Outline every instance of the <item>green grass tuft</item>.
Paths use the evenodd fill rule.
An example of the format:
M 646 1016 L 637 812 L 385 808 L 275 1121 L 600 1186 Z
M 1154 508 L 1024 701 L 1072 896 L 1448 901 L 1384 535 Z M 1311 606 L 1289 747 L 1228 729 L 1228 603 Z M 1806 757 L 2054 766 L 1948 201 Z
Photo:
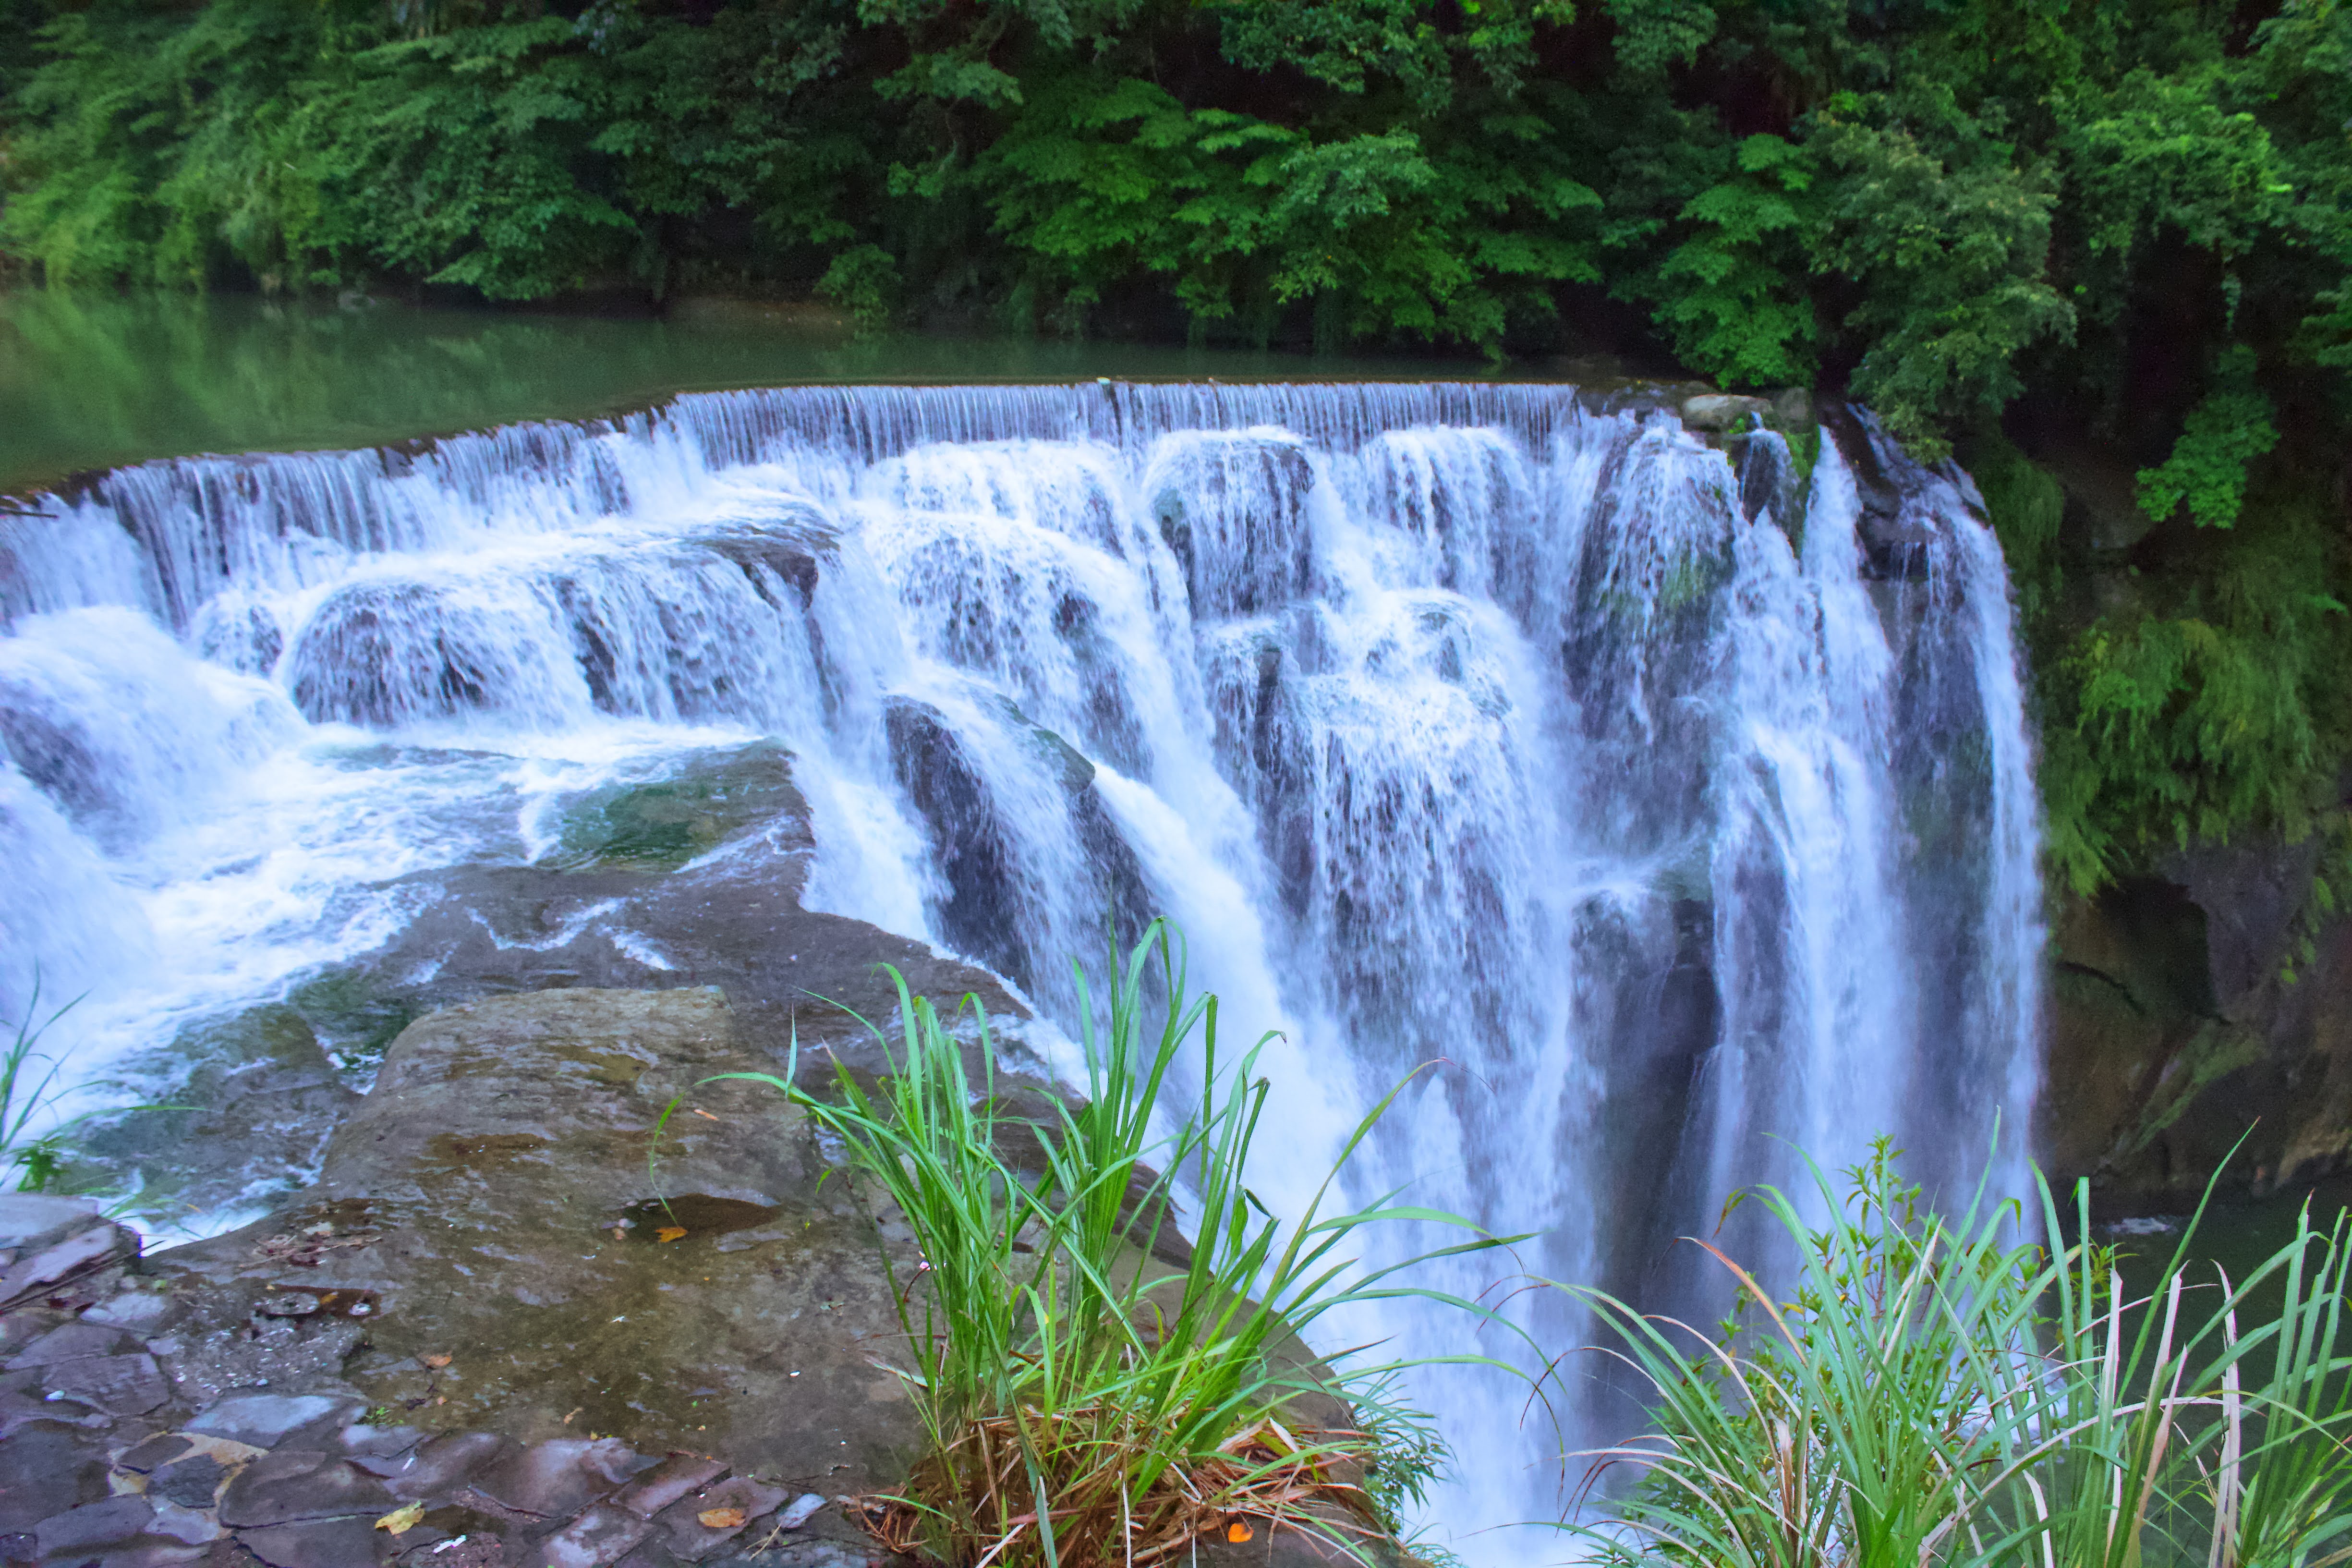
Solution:
M 1353 1553 L 1395 1531 L 1397 1509 L 1434 1473 L 1441 1451 L 1424 1420 L 1383 1396 L 1399 1363 L 1332 1371 L 1300 1338 L 1335 1309 L 1407 1295 L 1448 1302 L 1482 1320 L 1486 1309 L 1398 1281 L 1402 1264 L 1364 1273 L 1348 1248 L 1367 1226 L 1430 1222 L 1465 1233 L 1451 1254 L 1507 1247 L 1464 1219 L 1385 1197 L 1360 1211 L 1328 1213 L 1329 1177 L 1306 1213 L 1287 1222 L 1268 1211 L 1244 1183 L 1270 1086 L 1255 1069 L 1267 1036 L 1237 1058 L 1220 1050 L 1216 998 L 1187 999 L 1180 945 L 1158 922 L 1110 977 L 1107 1028 L 1085 1028 L 1086 1100 L 1024 1120 L 1001 1110 L 988 1022 L 972 997 L 978 1081 L 946 1022 L 894 972 L 904 1032 L 889 1073 L 873 1089 L 844 1069 L 824 1099 L 796 1087 L 792 1075 L 730 1074 L 772 1084 L 842 1145 L 878 1205 L 886 1201 L 912 1230 L 920 1255 L 911 1277 L 894 1273 L 906 1357 L 896 1368 L 923 1417 L 927 1442 L 901 1494 L 876 1500 L 868 1519 L 887 1542 L 954 1565 L 1068 1568 L 1167 1561 L 1213 1531 L 1257 1534 L 1286 1520 Z M 1153 1259 L 1173 1212 L 1192 1220 L 1190 1261 L 1181 1268 Z M 1202 1084 L 1195 1105 L 1172 1104 L 1169 1075 L 1181 1058 Z M 1002 1151 L 1032 1141 L 1044 1151 L 1044 1173 L 1025 1173 Z M 1354 1130 L 1342 1163 L 1396 1096 L 1394 1091 Z M 1082 1017 L 1097 1016 L 1085 970 L 1075 964 Z M 1359 1423 L 1350 1400 L 1379 1415 Z
M 1652 1434 L 1593 1456 L 1601 1465 L 1633 1464 L 1642 1479 L 1623 1503 L 1580 1527 L 1607 1562 L 1757 1568 L 2134 1567 L 2160 1563 L 2321 1568 L 2352 1554 L 2352 1346 L 2343 1336 L 2352 1247 L 2344 1217 L 2322 1232 L 2305 1215 L 2295 1238 L 2243 1280 L 2190 1281 L 2189 1237 L 2145 1278 L 2113 1248 L 2090 1242 L 2087 1186 L 2074 1194 L 2078 1242 L 2053 1252 L 2019 1237 L 2018 1208 L 1979 1199 L 1955 1219 L 1925 1210 L 1884 1140 L 1841 1187 L 1814 1173 L 1830 1221 L 1815 1226 L 1780 1192 L 1756 1194 L 1802 1257 L 1796 1291 L 1785 1300 L 1718 1250 L 1740 1290 L 1742 1312 L 1716 1334 L 1642 1314 L 1601 1292 L 1582 1290 L 1654 1394 Z M 2057 1201 L 2041 1185 L 2044 1234 L 2062 1236 Z

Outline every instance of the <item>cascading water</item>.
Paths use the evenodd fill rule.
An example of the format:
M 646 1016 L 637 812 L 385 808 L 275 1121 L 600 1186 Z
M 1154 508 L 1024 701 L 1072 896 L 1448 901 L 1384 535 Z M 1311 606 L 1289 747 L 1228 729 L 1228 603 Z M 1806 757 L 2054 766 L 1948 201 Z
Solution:
M 1297 1201 L 1365 1106 L 1426 1061 L 1353 1179 L 1540 1237 L 1519 1253 L 1528 1272 L 1656 1298 L 1693 1289 L 1667 1243 L 1712 1221 L 1730 1188 L 1851 1161 L 1883 1130 L 1937 1183 L 1970 1175 L 2002 1124 L 2008 1184 L 2034 1089 L 2039 898 L 2030 757 L 2000 558 L 1965 475 L 1914 465 L 1859 415 L 1826 431 L 1802 501 L 1789 447 L 1767 431 L 1710 446 L 1665 410 L 1555 387 L 1098 385 L 699 395 L 611 426 L 520 426 L 404 451 L 160 462 L 110 474 L 47 519 L 0 519 L 0 847 L 14 873 L 0 915 L 0 1009 L 88 993 L 57 1034 L 84 1084 L 144 1072 L 194 1022 L 267 1001 L 394 940 L 419 910 L 416 873 L 560 863 L 566 805 L 746 745 L 783 747 L 816 843 L 803 900 L 981 960 L 1066 1021 L 1066 958 L 1100 952 L 1104 921 L 1175 915 L 1230 1026 L 1284 1031 L 1264 1059 L 1285 1119 L 1265 1190 Z M 1437 1510 L 1454 1527 L 1556 1514 L 1557 1434 L 1511 1420 L 1526 1392 L 1486 1372 L 1444 1368 L 1416 1385 L 1460 1451 L 1461 1479 Z M 499 948 L 601 940 L 645 984 L 675 969 L 665 931 L 605 901 Z M 1547 1352 L 1580 1331 L 1559 1292 L 1527 1291 L 1508 1310 Z M 1465 1350 L 1459 1325 L 1406 1311 L 1369 1328 L 1421 1354 Z M 1572 1427 L 1622 1419 L 1574 1376 L 1551 1390 Z M 1496 1282 L 1484 1260 L 1430 1281 L 1471 1295 Z M 289 1171 L 270 1169 L 238 1196 L 257 1205 Z

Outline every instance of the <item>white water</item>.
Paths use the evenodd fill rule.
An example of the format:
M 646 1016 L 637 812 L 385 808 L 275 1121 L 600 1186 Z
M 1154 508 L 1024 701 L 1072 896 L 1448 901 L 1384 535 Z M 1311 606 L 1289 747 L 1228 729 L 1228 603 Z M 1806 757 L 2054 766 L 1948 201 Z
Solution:
M 1068 955 L 1096 956 L 1110 889 L 1190 931 L 1193 982 L 1221 991 L 1230 1045 L 1282 1029 L 1263 1060 L 1281 1111 L 1264 1190 L 1296 1209 L 1362 1109 L 1424 1062 L 1354 1181 L 1543 1237 L 1519 1250 L 1531 1273 L 1667 1299 L 1692 1287 L 1668 1240 L 1710 1224 L 1732 1187 L 1796 1174 L 1792 1147 L 1833 1168 L 1892 1131 L 1937 1182 L 1974 1173 L 2001 1118 L 2010 1184 L 2035 1081 L 2038 928 L 2031 763 L 2000 558 L 1964 475 L 1920 470 L 1864 426 L 1845 456 L 1825 437 L 1803 518 L 1744 513 L 1740 474 L 1664 413 L 1601 412 L 1570 388 L 1098 386 L 805 391 L 693 396 L 616 427 L 518 426 L 426 451 L 159 462 L 111 474 L 52 521 L 0 519 L 0 1016 L 87 992 L 52 1039 L 100 1102 L 192 1021 L 259 1001 L 385 942 L 414 912 L 404 872 L 539 861 L 554 851 L 562 804 L 603 784 L 656 778 L 691 752 L 772 736 L 790 749 L 818 845 L 807 900 L 985 961 L 1066 1015 Z M 1433 1510 L 1471 1558 L 1506 1563 L 1541 1550 L 1468 1529 L 1557 1511 L 1557 1435 L 1514 1420 L 1525 1392 L 1495 1373 L 1444 1368 L 1416 1384 L 1459 1451 L 1461 1477 Z M 1472 1348 L 1456 1323 L 1406 1309 L 1355 1327 L 1424 1354 Z M 1549 1352 L 1580 1331 L 1557 1292 L 1529 1292 L 1509 1310 Z M 1616 1418 L 1578 1371 L 1553 1395 L 1576 1432 Z M 1906 543 L 1874 565 L 1853 462 L 1872 465 L 1878 527 Z M 655 976 L 676 969 L 659 930 L 603 932 Z M 1429 1280 L 1467 1295 L 1496 1287 L 1501 1266 L 1474 1259 Z

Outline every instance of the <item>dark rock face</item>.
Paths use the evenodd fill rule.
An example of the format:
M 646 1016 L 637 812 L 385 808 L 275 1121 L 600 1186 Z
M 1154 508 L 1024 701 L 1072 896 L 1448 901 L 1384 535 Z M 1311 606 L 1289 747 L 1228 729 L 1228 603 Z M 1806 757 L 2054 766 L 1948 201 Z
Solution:
M 2180 1207 L 2219 1170 L 2224 1189 L 2263 1194 L 2342 1170 L 2352 1154 L 2352 921 L 2337 916 L 2308 932 L 2309 956 L 2299 953 L 2307 931 L 2299 922 L 2316 860 L 2313 847 L 2247 846 L 2177 854 L 2162 865 L 2164 875 L 2127 880 L 2090 901 L 2072 901 L 2056 922 L 2049 1047 L 2035 1142 L 2054 1175 L 2093 1177 L 2096 1202 L 2116 1212 Z
M 935 908 L 941 934 L 956 950 L 968 952 L 1035 994 L 1041 980 L 1050 980 L 1069 955 L 1035 951 L 1027 937 L 1037 923 L 1024 906 L 1023 876 L 1009 827 L 982 771 L 936 709 L 919 701 L 899 699 L 890 708 L 886 721 L 899 782 L 923 817 L 945 889 Z M 1137 941 L 1150 917 L 1149 890 L 1132 850 L 1116 828 L 1094 786 L 1095 766 L 1059 737 L 1007 704 L 1003 720 L 1049 768 L 1066 799 L 1070 830 L 1078 844 L 1091 884 L 1076 894 L 1110 916 L 1116 939 L 1125 947 Z
M 313 721 L 342 721 L 378 728 L 498 706 L 511 697 L 521 674 L 513 662 L 526 642 L 493 611 L 454 603 L 434 587 L 413 583 L 362 584 L 341 588 L 305 626 L 287 655 L 289 687 L 297 706 Z
M 1924 521 L 1906 518 L 1898 470 L 1880 459 L 1875 426 L 1866 427 L 1851 405 L 1832 399 L 1823 405 L 1820 416 L 1853 474 L 1861 507 L 1855 531 L 1863 555 L 1863 575 L 1881 580 L 1905 582 L 1920 580 L 1927 575 L 1935 540 Z
M 1152 511 L 1159 529 L 1187 576 L 1193 616 L 1201 624 L 1246 617 L 1276 609 L 1307 593 L 1311 574 L 1311 542 L 1304 501 L 1313 483 L 1310 461 L 1298 443 L 1238 433 L 1205 435 L 1170 458 L 1168 470 L 1154 476 Z M 1234 563 L 1222 572 L 1209 570 L 1203 556 Z

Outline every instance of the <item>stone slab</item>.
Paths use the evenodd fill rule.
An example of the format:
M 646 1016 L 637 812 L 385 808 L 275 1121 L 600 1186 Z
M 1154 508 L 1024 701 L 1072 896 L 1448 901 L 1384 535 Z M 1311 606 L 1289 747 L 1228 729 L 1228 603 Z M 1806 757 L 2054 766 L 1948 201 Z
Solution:
M 247 1394 L 223 1399 L 185 1425 L 184 1431 L 215 1436 L 268 1448 L 298 1429 L 351 1407 L 352 1403 L 323 1395 Z

